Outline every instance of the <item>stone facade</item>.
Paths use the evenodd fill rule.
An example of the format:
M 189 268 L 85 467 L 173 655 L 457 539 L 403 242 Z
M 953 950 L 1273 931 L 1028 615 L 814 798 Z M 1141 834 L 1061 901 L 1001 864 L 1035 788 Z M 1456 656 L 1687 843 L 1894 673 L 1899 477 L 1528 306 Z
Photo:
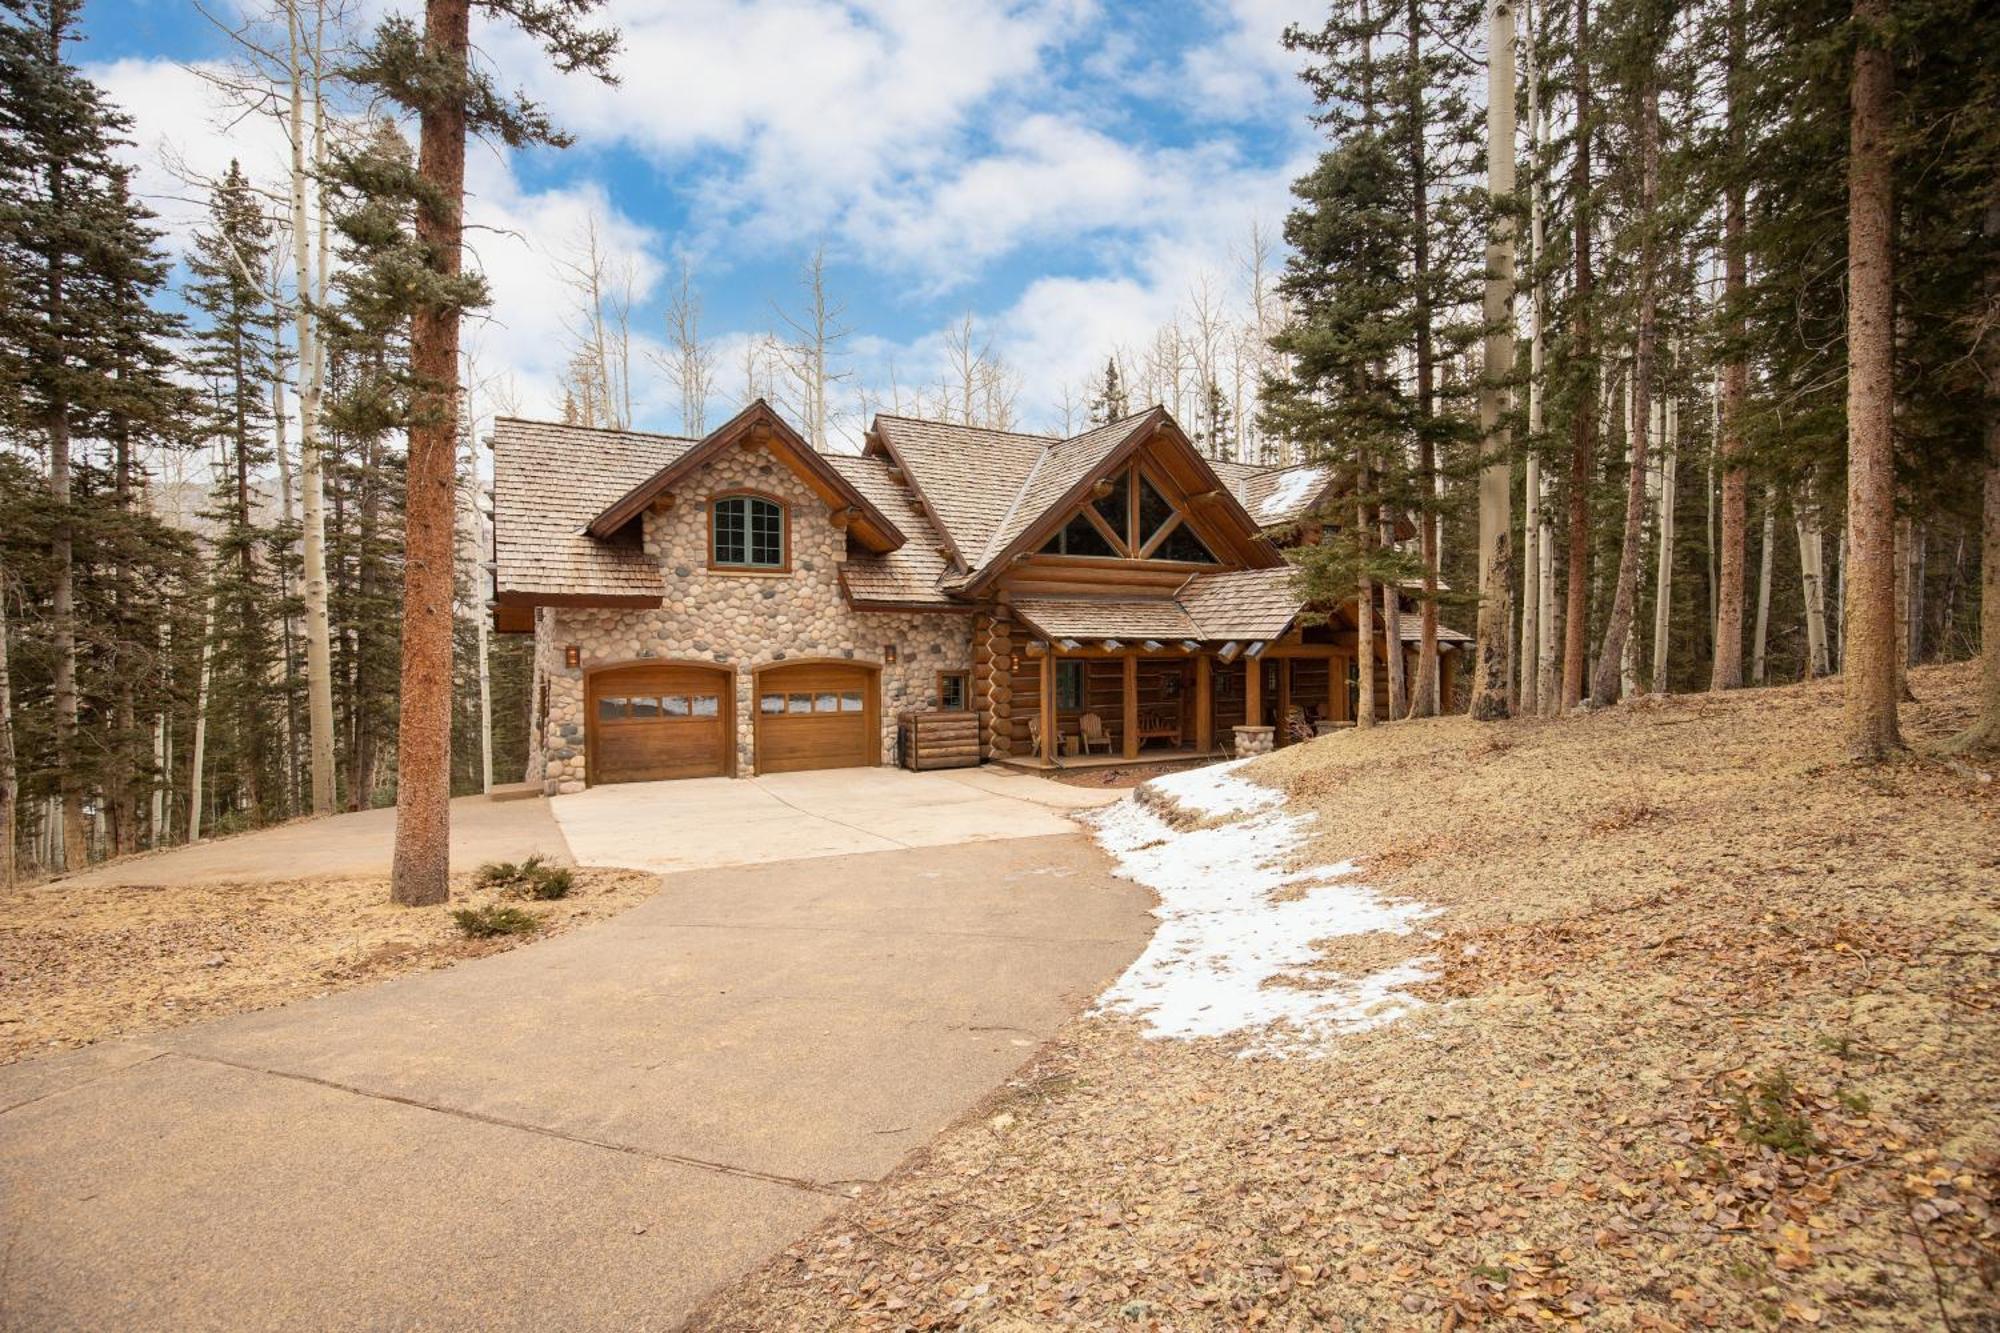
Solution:
M 833 523 L 827 504 L 783 464 L 764 451 L 731 449 L 679 485 L 672 508 L 643 516 L 643 547 L 661 563 L 667 592 L 660 608 L 539 608 L 536 617 L 537 740 L 527 776 L 550 794 L 580 790 L 585 782 L 584 677 L 593 668 L 662 659 L 724 666 L 734 669 L 737 774 L 755 773 L 754 669 L 777 662 L 842 659 L 880 666 L 881 760 L 892 763 L 897 712 L 937 704 L 937 673 L 971 669 L 972 616 L 958 612 L 917 613 L 856 611 L 838 587 L 838 567 L 846 551 L 846 536 Z M 790 572 L 781 573 L 710 570 L 707 500 L 712 496 L 745 490 L 775 499 L 787 506 Z M 564 666 L 564 649 L 573 644 L 581 651 L 579 667 Z M 885 663 L 884 646 L 894 646 L 897 661 Z

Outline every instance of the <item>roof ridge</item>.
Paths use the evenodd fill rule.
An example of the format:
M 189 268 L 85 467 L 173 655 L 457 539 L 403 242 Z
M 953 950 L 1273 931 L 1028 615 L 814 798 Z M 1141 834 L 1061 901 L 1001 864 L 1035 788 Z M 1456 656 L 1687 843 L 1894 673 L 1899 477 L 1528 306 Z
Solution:
M 551 427 L 555 429 L 640 436 L 655 439 L 663 439 L 689 443 L 699 443 L 702 437 L 693 437 L 627 427 L 595 426 L 525 417 L 502 413 L 494 415 L 493 422 L 509 421 L 527 425 Z
M 918 424 L 948 427 L 952 429 L 971 430 L 994 434 L 1046 441 L 1061 441 L 1064 437 L 1036 432 L 1020 431 L 939 420 L 896 413 L 879 411 L 874 415 L 878 419 L 912 422 Z

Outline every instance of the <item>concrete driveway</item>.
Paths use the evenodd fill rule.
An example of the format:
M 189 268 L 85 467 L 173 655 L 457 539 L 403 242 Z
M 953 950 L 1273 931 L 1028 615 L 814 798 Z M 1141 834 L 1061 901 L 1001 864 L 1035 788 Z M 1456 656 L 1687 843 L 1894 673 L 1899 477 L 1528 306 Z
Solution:
M 0 1324 L 10 1328 L 671 1328 L 709 1292 L 806 1230 L 1005 1080 L 1036 1044 L 1136 957 L 1152 927 L 1145 893 L 1116 879 L 1079 832 L 1007 838 L 982 823 L 964 841 L 670 875 L 657 897 L 615 919 L 506 954 L 323 999 L 0 1069 Z M 747 783 L 737 838 L 786 837 L 757 814 L 765 799 L 816 803 L 786 821 L 840 824 L 854 810 L 834 794 Z M 884 808 L 856 837 L 925 837 Z M 686 834 L 715 815 L 702 796 L 656 836 Z
M 601 786 L 548 802 L 577 862 L 664 872 L 1075 832 L 1068 812 L 1117 799 L 1123 792 L 1070 786 L 1023 773 L 989 767 L 917 773 L 888 768 L 842 769 L 782 774 L 742 780 L 716 778 Z

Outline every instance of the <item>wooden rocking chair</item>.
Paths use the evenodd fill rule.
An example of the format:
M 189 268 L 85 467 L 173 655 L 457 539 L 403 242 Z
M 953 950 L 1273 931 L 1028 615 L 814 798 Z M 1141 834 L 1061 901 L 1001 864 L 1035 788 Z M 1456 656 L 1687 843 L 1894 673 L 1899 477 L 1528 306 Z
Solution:
M 1112 742 L 1104 727 L 1101 717 L 1093 712 L 1085 712 L 1078 719 L 1079 731 L 1083 750 L 1086 755 L 1090 754 L 1094 746 L 1101 744 L 1108 755 L 1112 752 Z

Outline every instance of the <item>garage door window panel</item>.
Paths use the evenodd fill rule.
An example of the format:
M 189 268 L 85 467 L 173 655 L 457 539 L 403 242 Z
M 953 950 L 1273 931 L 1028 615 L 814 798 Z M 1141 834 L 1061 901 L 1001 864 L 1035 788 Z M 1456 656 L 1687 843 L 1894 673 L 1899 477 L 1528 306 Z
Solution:
M 710 504 L 710 566 L 715 569 L 781 573 L 789 568 L 788 511 L 780 500 L 757 494 L 735 494 L 715 497 Z

